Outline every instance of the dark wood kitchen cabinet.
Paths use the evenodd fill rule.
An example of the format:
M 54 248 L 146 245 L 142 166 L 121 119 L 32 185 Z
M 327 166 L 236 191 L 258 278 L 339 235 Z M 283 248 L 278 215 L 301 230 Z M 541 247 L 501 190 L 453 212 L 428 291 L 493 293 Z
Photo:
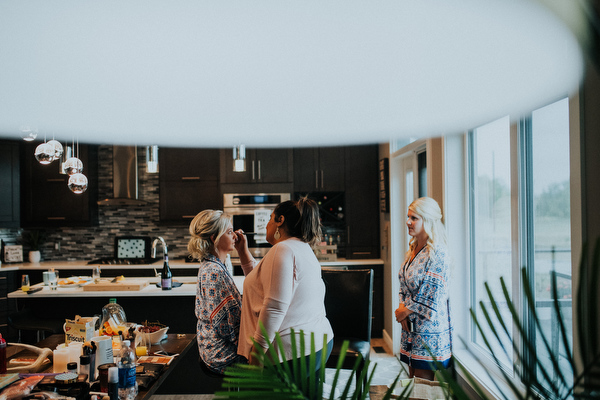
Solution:
M 161 222 L 188 224 L 197 213 L 205 209 L 222 209 L 222 200 L 219 185 L 219 161 L 220 153 L 218 149 L 170 148 L 160 148 L 159 153 L 159 199 L 160 218 Z
M 246 172 L 233 172 L 233 149 L 221 149 L 221 182 L 227 184 L 254 183 L 291 183 L 293 180 L 293 153 L 291 149 L 250 149 L 246 148 Z
M 68 187 L 69 175 L 59 173 L 58 160 L 46 165 L 39 164 L 33 153 L 39 142 L 32 142 L 21 145 L 21 227 L 93 226 L 98 224 L 97 201 L 97 192 L 98 182 L 97 169 L 98 165 L 97 146 L 81 144 L 78 145 L 79 151 L 78 155 L 84 166 L 83 173 L 88 178 L 88 187 L 86 191 L 80 194 L 73 193 Z
M 380 253 L 379 246 L 380 241 L 379 220 L 378 166 L 378 145 L 369 145 L 367 146 L 349 146 L 345 148 L 345 188 L 347 238 L 346 257 L 354 259 L 367 258 L 379 258 Z
M 344 147 L 323 147 L 321 148 L 298 148 L 294 149 L 294 191 L 307 193 L 314 192 L 329 192 L 344 191 L 344 180 L 345 173 L 344 158 Z
M 20 165 L 19 142 L 9 141 L 0 141 L 0 189 L 0 219 L 0 227 L 5 228 L 10 228 L 19 227 L 20 223 Z

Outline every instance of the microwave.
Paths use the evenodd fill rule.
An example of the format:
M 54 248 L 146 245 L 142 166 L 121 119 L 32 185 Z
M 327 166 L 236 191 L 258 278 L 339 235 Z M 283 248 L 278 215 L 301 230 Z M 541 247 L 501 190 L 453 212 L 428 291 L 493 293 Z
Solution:
M 271 246 L 266 239 L 266 226 L 275 207 L 280 203 L 291 199 L 291 193 L 227 193 L 223 195 L 223 211 L 232 216 L 232 223 L 234 230 L 242 229 L 246 235 L 250 252 L 254 257 L 259 258 L 264 256 Z M 231 257 L 240 257 L 235 250 Z

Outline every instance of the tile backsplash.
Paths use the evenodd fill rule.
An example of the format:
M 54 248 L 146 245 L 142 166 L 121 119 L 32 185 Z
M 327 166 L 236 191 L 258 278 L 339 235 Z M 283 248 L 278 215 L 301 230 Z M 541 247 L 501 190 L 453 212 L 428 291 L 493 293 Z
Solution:
M 141 146 L 138 150 L 138 181 L 139 199 L 146 201 L 144 205 L 129 206 L 99 205 L 98 213 L 99 225 L 92 227 L 80 227 L 50 228 L 45 230 L 48 239 L 41 249 L 43 261 L 82 260 L 86 261 L 103 257 L 110 257 L 114 255 L 115 236 L 149 236 L 153 238 L 161 235 L 166 241 L 171 259 L 187 256 L 187 243 L 189 236 L 187 225 L 170 226 L 159 223 L 159 174 L 147 174 L 145 166 L 145 149 Z M 104 199 L 112 196 L 113 191 L 112 184 L 113 179 L 112 146 L 103 145 L 98 148 L 98 199 Z M 0 229 L 0 238 L 9 243 L 16 243 L 19 236 L 19 229 Z M 157 254 L 162 254 L 160 248 Z M 24 247 L 24 252 L 29 250 Z

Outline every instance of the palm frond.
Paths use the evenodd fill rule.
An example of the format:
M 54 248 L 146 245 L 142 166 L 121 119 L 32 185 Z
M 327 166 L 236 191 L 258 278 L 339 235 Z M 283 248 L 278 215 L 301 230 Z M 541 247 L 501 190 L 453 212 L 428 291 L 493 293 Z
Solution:
M 291 360 L 285 360 L 283 343 L 279 334 L 275 334 L 275 339 L 265 351 L 254 341 L 256 351 L 253 355 L 263 366 L 237 364 L 226 369 L 222 388 L 230 391 L 221 390 L 215 393 L 215 399 L 223 400 L 228 399 L 290 399 L 323 400 L 323 387 L 325 380 L 325 368 L 326 356 L 325 352 L 321 352 L 321 367 L 318 375 L 315 371 L 316 365 L 316 351 L 314 333 L 310 337 L 310 354 L 307 365 L 306 357 L 300 357 L 298 353 L 304 354 L 306 346 L 304 333 L 300 330 L 299 343 L 296 339 L 296 334 L 292 329 L 291 334 Z M 369 371 L 370 362 L 366 360 L 365 367 L 358 379 L 367 382 L 365 390 L 355 387 L 354 382 L 360 362 L 358 359 L 350 372 L 350 376 L 342 389 L 341 399 L 365 400 L 376 369 L 376 365 Z M 340 382 L 340 373 L 349 343 L 345 341 L 342 347 L 342 355 L 338 363 L 331 386 L 330 400 L 336 399 L 335 392 Z M 400 376 L 400 373 L 385 395 L 384 400 L 390 399 Z M 412 386 L 403 389 L 398 399 L 408 399 Z M 260 324 L 264 337 L 268 337 L 265 328 Z M 327 343 L 327 336 L 324 334 L 323 343 Z

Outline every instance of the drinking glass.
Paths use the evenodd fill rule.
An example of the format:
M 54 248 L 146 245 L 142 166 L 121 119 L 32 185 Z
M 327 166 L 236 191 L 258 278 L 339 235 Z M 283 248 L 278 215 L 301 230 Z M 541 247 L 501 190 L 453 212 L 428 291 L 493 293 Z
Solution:
M 150 349 L 150 345 L 149 334 L 147 333 L 137 331 L 136 335 L 135 346 L 136 355 L 137 357 L 144 356 L 148 354 Z
M 94 283 L 98 283 L 100 279 L 101 275 L 101 270 L 99 266 L 97 266 L 93 268 L 92 272 L 92 276 Z
M 55 290 L 57 289 L 58 275 L 58 271 L 50 271 L 49 274 L 49 283 L 51 290 Z
M 22 283 L 21 287 L 22 291 L 26 292 L 29 291 L 30 287 L 30 280 L 28 275 L 27 274 L 23 274 L 25 275 L 22 275 Z

